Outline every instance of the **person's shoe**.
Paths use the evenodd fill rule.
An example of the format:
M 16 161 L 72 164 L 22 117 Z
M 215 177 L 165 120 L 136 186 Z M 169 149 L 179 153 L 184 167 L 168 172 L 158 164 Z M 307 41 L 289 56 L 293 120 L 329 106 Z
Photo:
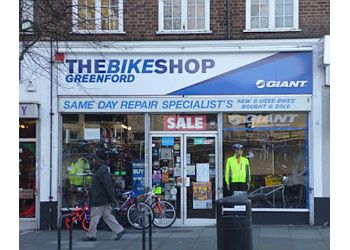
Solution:
M 125 232 L 125 230 L 121 231 L 123 232 L 118 233 L 116 237 L 115 236 L 114 240 L 120 240 L 123 235 Z
M 85 241 L 95 241 L 98 239 L 96 237 L 92 237 L 86 236 L 87 237 L 83 237 L 82 240 Z

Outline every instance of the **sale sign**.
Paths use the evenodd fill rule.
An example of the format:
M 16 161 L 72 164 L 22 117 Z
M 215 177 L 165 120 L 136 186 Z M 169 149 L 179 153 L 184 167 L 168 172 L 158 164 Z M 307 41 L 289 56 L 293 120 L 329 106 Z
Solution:
M 205 131 L 207 127 L 206 116 L 207 115 L 171 115 L 167 116 L 163 116 L 163 129 L 166 131 Z

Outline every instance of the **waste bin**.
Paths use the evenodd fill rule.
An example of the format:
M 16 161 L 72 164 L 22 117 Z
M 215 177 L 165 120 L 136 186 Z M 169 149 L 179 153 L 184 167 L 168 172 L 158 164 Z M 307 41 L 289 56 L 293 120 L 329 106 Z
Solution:
M 218 200 L 216 204 L 217 214 L 217 250 L 253 250 L 252 241 L 252 230 L 251 207 L 251 201 L 245 196 L 230 196 Z

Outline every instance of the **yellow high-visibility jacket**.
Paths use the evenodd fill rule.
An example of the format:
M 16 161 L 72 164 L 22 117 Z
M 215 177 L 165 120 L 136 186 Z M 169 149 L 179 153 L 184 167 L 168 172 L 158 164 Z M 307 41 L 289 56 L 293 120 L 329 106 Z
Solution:
M 69 171 L 68 172 L 68 178 L 71 185 L 76 186 L 82 186 L 83 184 L 83 178 L 85 178 L 85 183 L 86 185 L 90 185 L 92 177 L 90 176 L 85 176 L 85 177 L 77 175 L 78 174 L 80 174 L 87 170 L 90 170 L 90 166 L 89 161 L 84 158 L 79 158 L 75 163 L 71 163 L 71 167 Z
M 230 183 L 234 182 L 245 183 L 249 183 L 250 181 L 250 172 L 251 174 L 249 160 L 245 157 L 241 156 L 240 159 L 240 163 L 238 163 L 236 156 L 232 156 L 227 159 L 225 171 L 225 181 L 227 185 Z

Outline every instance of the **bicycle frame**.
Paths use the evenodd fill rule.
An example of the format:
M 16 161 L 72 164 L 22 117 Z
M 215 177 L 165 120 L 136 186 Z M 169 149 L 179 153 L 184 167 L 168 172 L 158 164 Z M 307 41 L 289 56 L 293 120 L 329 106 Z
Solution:
M 127 199 L 122 203 L 121 207 L 116 209 L 115 207 L 114 210 L 118 213 L 122 212 L 120 211 L 126 212 L 129 206 L 130 206 L 135 203 L 136 198 L 133 191 L 128 191 L 130 192 L 123 193 L 123 195 L 127 195 Z
M 154 189 L 152 189 L 152 190 L 144 194 L 139 196 L 140 197 L 145 197 L 147 198 L 143 201 L 146 203 L 150 205 L 154 202 L 152 201 L 156 202 L 157 207 L 162 215 L 164 211 L 163 210 L 162 205 L 161 207 L 159 203 L 160 199 L 154 192 Z
M 77 205 L 75 209 L 76 210 L 69 214 L 69 216 L 71 216 L 73 220 L 73 223 L 78 224 L 79 221 L 80 223 L 83 219 L 84 217 L 88 222 L 90 218 L 90 217 L 88 212 L 89 208 L 87 204 L 85 203 L 82 205 Z

